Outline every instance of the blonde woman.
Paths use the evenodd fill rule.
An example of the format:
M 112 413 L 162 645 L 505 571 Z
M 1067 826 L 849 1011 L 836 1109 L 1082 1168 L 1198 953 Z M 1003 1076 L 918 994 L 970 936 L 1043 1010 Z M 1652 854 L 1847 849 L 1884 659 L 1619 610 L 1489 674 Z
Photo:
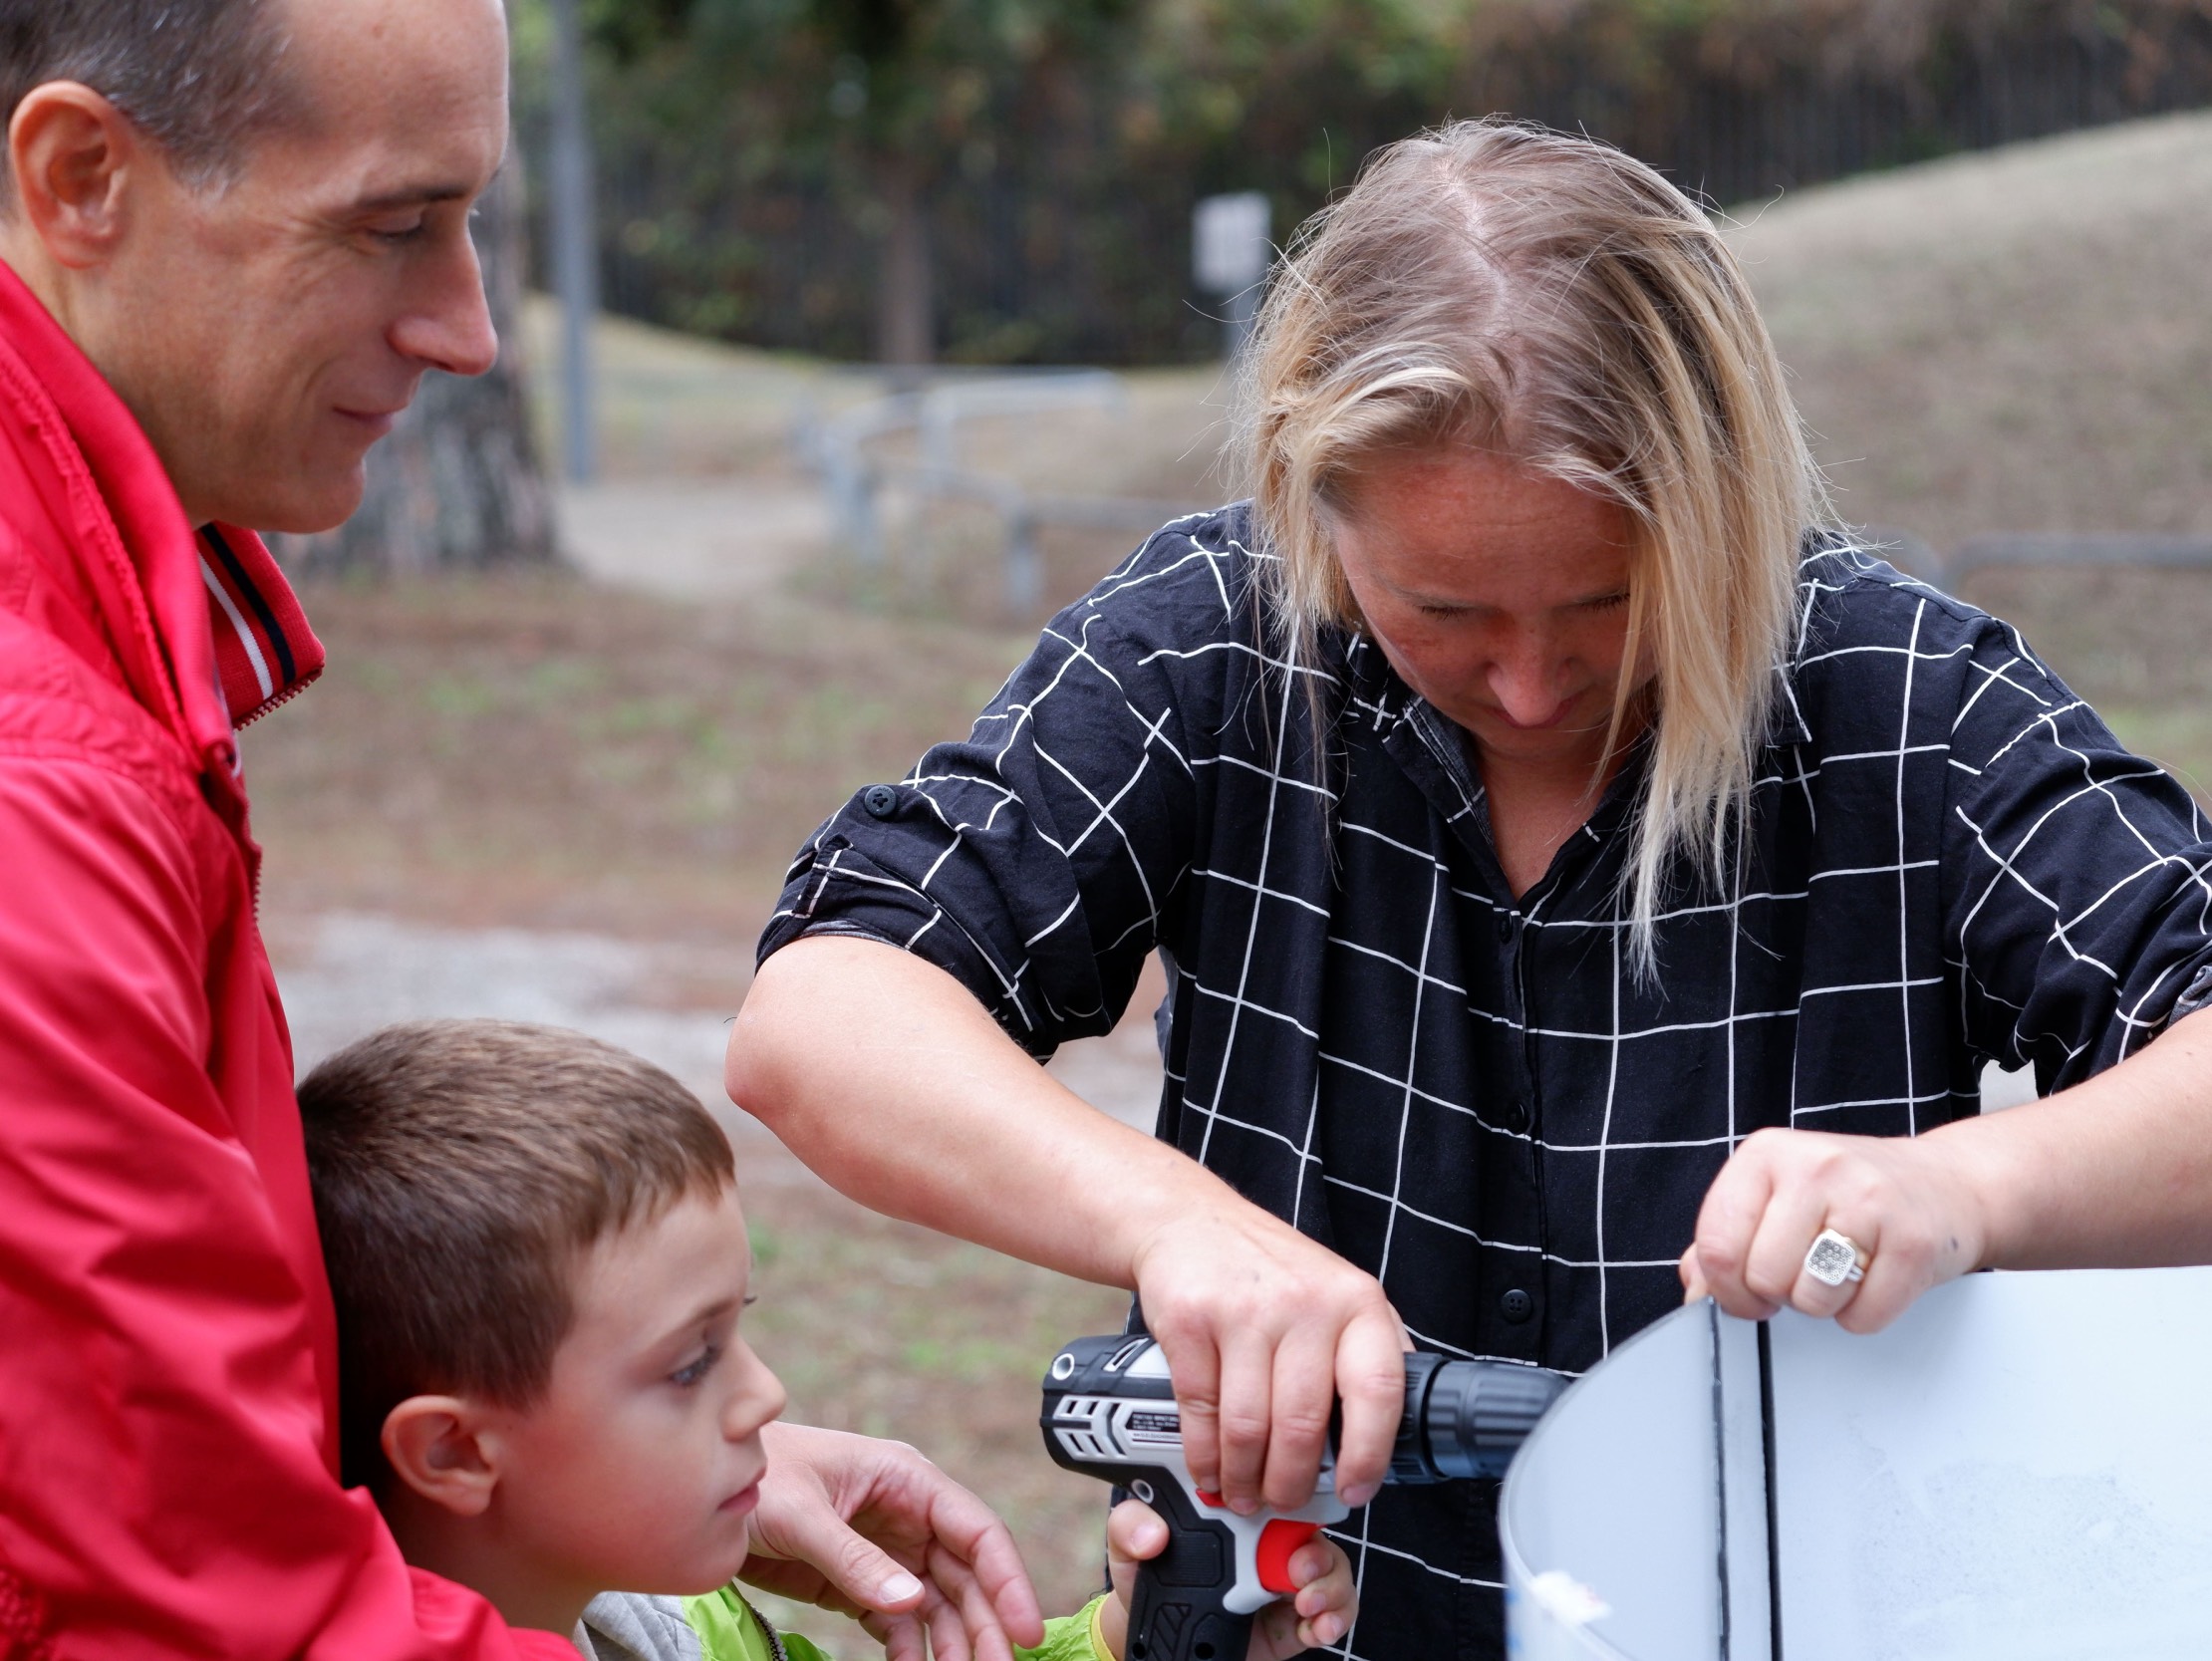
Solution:
M 2121 746 L 2004 625 L 1897 572 L 1835 528 L 1745 279 L 1704 214 L 1651 170 L 1592 141 L 1481 122 L 1393 145 L 1308 230 L 1271 283 L 1247 366 L 1243 428 L 1252 501 L 1169 526 L 1051 627 L 964 742 L 936 748 L 905 782 L 864 791 L 800 853 L 730 1052 L 730 1090 L 833 1182 L 872 1205 L 1139 1294 L 1172 1359 L 1199 1475 L 1239 1505 L 1297 1503 L 1311 1484 L 1334 1390 L 1345 1398 L 1341 1486 L 1372 1492 L 1396 1416 L 1400 1342 L 1578 1371 L 1693 1291 L 1749 1316 L 1786 1304 L 1871 1330 L 1935 1282 L 1977 1266 L 2204 1260 L 2212 1245 L 2212 845 L 2186 792 Z M 1387 1490 L 1347 1529 L 1365 1585 L 1351 1656 L 1502 1653 L 1492 1490 Z M 1030 1060 L 1114 1024 L 1151 951 L 1170 966 L 1158 1141 L 1125 1132 L 1070 1097 Z M 2033 1064 L 2048 1101 L 1980 1120 L 1977 1078 L 1987 1060 Z

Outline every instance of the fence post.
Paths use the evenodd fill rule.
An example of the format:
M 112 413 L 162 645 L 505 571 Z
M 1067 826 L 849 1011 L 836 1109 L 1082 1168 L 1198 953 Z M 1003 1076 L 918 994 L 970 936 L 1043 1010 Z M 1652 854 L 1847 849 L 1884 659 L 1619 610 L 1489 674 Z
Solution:
M 585 88 L 579 0 L 553 0 L 553 125 L 550 171 L 552 232 L 556 281 L 563 312 L 563 410 L 565 470 L 571 482 L 590 483 L 597 472 L 596 391 L 591 335 L 599 308 L 599 292 L 592 155 Z
M 1031 618 L 1041 602 L 1043 585 L 1035 514 L 1025 498 L 1009 506 L 1007 514 L 1007 536 L 1004 558 L 1004 601 L 1009 612 L 1016 621 Z

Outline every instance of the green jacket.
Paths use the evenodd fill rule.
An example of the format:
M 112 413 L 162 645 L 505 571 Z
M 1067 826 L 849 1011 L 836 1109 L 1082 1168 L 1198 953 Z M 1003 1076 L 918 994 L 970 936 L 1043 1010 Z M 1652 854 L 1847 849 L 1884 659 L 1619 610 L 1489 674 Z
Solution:
M 803 1636 L 775 1634 L 732 1585 L 702 1596 L 685 1598 L 609 1592 L 594 1599 L 572 1638 L 585 1661 L 827 1661 L 820 1650 Z M 1047 1621 L 1044 1645 L 1034 1650 L 1015 1650 L 1017 1661 L 1113 1661 L 1091 1639 L 1093 1603 L 1076 1615 Z

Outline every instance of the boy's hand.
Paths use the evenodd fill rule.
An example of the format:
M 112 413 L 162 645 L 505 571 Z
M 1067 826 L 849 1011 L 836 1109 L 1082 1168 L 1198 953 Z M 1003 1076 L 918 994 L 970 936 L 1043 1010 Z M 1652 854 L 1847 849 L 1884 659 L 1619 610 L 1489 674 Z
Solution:
M 1278 1661 L 1338 1642 L 1348 1633 L 1357 1606 L 1350 1561 L 1341 1548 L 1318 1534 L 1290 1556 L 1288 1566 L 1297 1590 L 1292 1598 L 1271 1602 L 1254 1616 L 1247 1661 Z M 1132 1499 L 1117 1507 L 1110 1516 L 1107 1532 L 1113 1592 L 1101 1611 L 1100 1628 L 1116 1658 L 1126 1654 L 1127 1624 L 1138 1562 L 1159 1554 L 1169 1542 L 1167 1525 L 1151 1509 Z

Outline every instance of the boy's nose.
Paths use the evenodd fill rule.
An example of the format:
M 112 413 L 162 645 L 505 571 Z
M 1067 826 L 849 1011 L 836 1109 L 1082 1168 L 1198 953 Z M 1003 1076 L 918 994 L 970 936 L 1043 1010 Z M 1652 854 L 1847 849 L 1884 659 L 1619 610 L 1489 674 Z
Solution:
M 723 1415 L 724 1434 L 731 1440 L 742 1440 L 756 1434 L 762 1426 L 780 1417 L 788 1402 L 787 1392 L 776 1375 L 747 1346 L 740 1344 L 737 1388 L 732 1392 Z

